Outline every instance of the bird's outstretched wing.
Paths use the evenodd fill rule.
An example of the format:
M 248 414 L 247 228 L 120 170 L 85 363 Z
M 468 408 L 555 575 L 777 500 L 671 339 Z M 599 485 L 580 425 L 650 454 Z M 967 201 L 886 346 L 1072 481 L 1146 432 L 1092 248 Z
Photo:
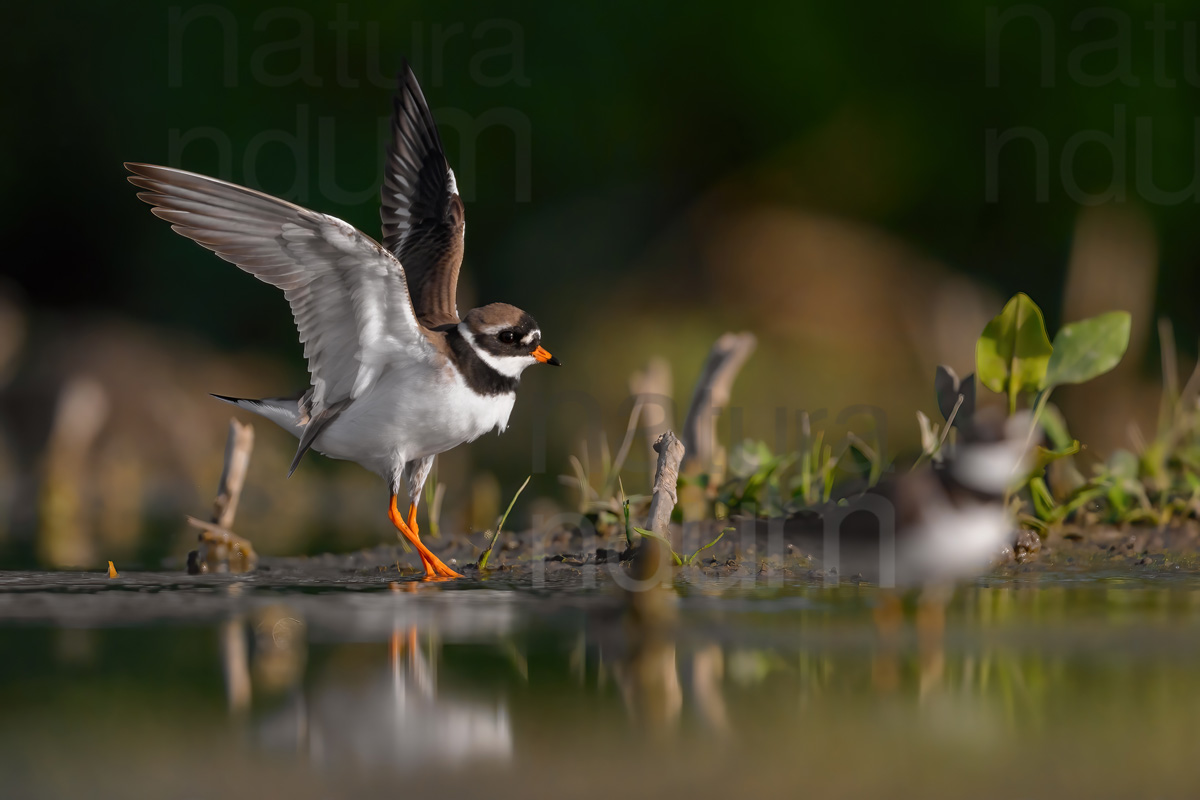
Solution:
M 457 323 L 456 288 L 463 255 L 464 210 L 453 172 L 447 162 L 436 126 L 416 78 L 406 62 L 399 75 L 381 195 L 381 214 L 385 247 L 403 264 L 417 318 L 428 327 Z
M 130 182 L 144 190 L 137 196 L 153 206 L 153 214 L 170 222 L 174 231 L 195 241 L 263 281 L 281 289 L 290 304 L 312 379 L 311 414 L 314 419 L 328 420 L 345 401 L 359 397 L 373 385 L 385 363 L 396 359 L 431 360 L 436 351 L 417 321 L 401 265 L 387 250 L 346 222 L 234 184 L 172 168 L 130 162 Z

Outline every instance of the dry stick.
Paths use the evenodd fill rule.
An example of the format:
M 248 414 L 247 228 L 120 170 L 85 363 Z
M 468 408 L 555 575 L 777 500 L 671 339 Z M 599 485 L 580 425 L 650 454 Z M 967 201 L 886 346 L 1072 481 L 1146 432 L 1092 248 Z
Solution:
M 189 515 L 185 515 L 185 519 L 189 525 L 202 531 L 210 534 L 214 537 L 226 538 L 232 541 L 241 538 L 235 534 L 229 529 L 214 523 L 209 522 Z M 206 540 L 213 541 L 212 537 L 202 537 L 202 541 Z
M 216 498 L 211 523 L 187 516 L 188 523 L 201 531 L 199 537 L 200 547 L 188 555 L 188 571 L 192 574 L 207 572 L 214 564 L 228 566 L 231 556 L 239 557 L 243 572 L 251 568 L 256 556 L 249 541 L 235 534 L 231 530 L 246 477 L 254 442 L 254 426 L 231 419 L 225 451 L 224 464 Z
M 684 469 L 686 473 L 705 472 L 712 474 L 715 468 L 719 449 L 716 442 L 716 425 L 718 413 L 728 405 L 734 382 L 743 365 L 756 348 L 756 338 L 751 332 L 723 334 L 713 346 L 696 385 L 683 429 L 683 440 L 686 450 Z
M 654 446 L 658 458 L 646 528 L 662 537 L 667 541 L 673 541 L 670 526 L 671 515 L 677 502 L 677 487 L 681 462 L 685 454 L 684 446 L 672 431 L 667 431 L 659 437 Z M 653 538 L 642 536 L 638 545 L 634 563 L 634 574 L 640 581 L 648 581 L 660 575 L 669 574 L 661 570 L 670 565 L 670 552 L 663 542 Z
M 225 453 L 224 467 L 215 501 L 212 522 L 223 529 L 231 529 L 246 477 L 254 442 L 254 427 L 231 418 Z
M 692 482 L 684 489 L 681 505 L 684 519 L 689 521 L 701 519 L 706 515 L 710 499 L 715 497 L 723 478 L 724 455 L 717 442 L 717 419 L 720 413 L 729 403 L 733 384 L 741 368 L 756 347 L 756 338 L 751 333 L 725 333 L 714 343 L 694 390 L 683 431 L 683 442 L 687 451 L 683 466 L 684 475 L 692 477 L 708 473 L 707 490 L 697 482 Z
M 252 697 L 252 682 L 249 664 L 244 615 L 238 614 L 222 622 L 220 629 L 220 645 L 223 679 L 225 686 L 228 706 L 232 712 L 242 712 L 249 708 Z
M 640 589 L 629 593 L 630 608 L 641 621 L 662 621 L 671 614 L 672 596 L 660 589 L 664 578 L 671 574 L 671 551 L 663 540 L 642 535 L 635 551 L 631 574 L 638 582 Z M 648 518 L 646 528 L 668 541 L 672 540 L 670 525 L 671 516 L 677 501 L 677 488 L 680 466 L 685 454 L 684 446 L 672 431 L 667 431 L 661 435 L 654 445 L 658 458 Z
M 654 450 L 658 453 L 658 457 L 647 524 L 647 528 L 670 540 L 670 521 L 673 510 L 677 502 L 677 487 L 681 463 L 685 457 L 686 449 L 684 445 L 671 430 L 660 435 L 654 446 Z
M 254 427 L 231 418 L 225 451 L 223 469 L 214 503 L 212 523 L 207 524 L 189 517 L 189 522 L 201 529 L 197 562 L 209 562 L 209 552 L 215 550 L 221 561 L 229 563 L 235 553 L 239 553 L 242 560 L 241 566 L 245 571 L 252 567 L 254 552 L 248 541 L 231 532 L 241 494 L 244 486 L 254 442 Z M 249 708 L 252 695 L 252 684 L 247 653 L 244 616 L 237 614 L 224 622 L 221 633 L 222 666 L 228 704 L 231 711 L 242 712 Z

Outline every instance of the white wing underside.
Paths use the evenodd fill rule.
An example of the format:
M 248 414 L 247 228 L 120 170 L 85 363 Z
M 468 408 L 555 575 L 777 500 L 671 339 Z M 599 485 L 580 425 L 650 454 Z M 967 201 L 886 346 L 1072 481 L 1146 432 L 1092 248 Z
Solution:
M 261 280 L 283 290 L 294 317 L 312 380 L 310 411 L 314 416 L 338 402 L 360 397 L 374 385 L 386 365 L 397 360 L 430 362 L 436 353 L 416 320 L 403 269 L 394 255 L 348 223 L 236 185 L 177 169 L 130 163 L 131 182 L 145 190 L 138 196 L 154 206 L 153 213 L 171 223 L 172 228 Z

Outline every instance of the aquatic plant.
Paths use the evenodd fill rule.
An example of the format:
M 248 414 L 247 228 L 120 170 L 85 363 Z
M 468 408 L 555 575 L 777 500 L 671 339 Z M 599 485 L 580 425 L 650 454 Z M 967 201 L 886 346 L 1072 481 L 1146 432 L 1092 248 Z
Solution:
M 1181 387 L 1179 369 L 1172 326 L 1166 319 L 1160 321 L 1158 329 L 1162 359 L 1163 384 L 1156 433 L 1149 441 L 1134 427 L 1131 431 L 1131 449 L 1116 449 L 1086 480 L 1080 476 L 1071 494 L 1076 510 L 1086 508 L 1091 518 L 1104 523 L 1148 522 L 1157 525 L 1166 525 L 1181 517 L 1200 517 L 1200 364 Z
M 1015 414 L 1021 395 L 1032 397 L 1033 422 L 1037 422 L 1055 387 L 1087 382 L 1113 369 L 1120 361 L 1128 347 L 1131 324 L 1131 315 L 1124 311 L 1114 311 L 1062 326 L 1052 342 L 1048 338 L 1041 309 L 1025 293 L 1019 293 L 1008 301 L 1002 312 L 987 324 L 976 345 L 976 370 L 980 383 L 992 391 L 1007 394 L 1009 415 Z
M 1117 451 L 1085 477 L 1073 460 L 1084 448 L 1051 398 L 1059 386 L 1086 383 L 1114 369 L 1124 357 L 1130 341 L 1131 314 L 1117 310 L 1065 324 L 1050 337 L 1041 309 L 1029 296 L 1018 292 L 988 324 L 975 343 L 975 371 L 961 378 L 948 366 L 938 367 L 933 382 L 941 422 L 917 411 L 922 447 L 910 470 L 938 463 L 957 446 L 958 435 L 972 424 L 977 414 L 977 385 L 1003 396 L 1007 415 L 1027 414 L 1030 456 L 1022 472 L 1014 476 L 1008 499 L 1020 524 L 1043 533 L 1066 522 L 1112 524 L 1146 522 L 1164 524 L 1181 517 L 1200 518 L 1200 369 L 1181 386 L 1170 323 L 1160 322 L 1164 380 L 1157 434 L 1148 440 L 1135 431 L 1131 449 Z M 678 484 L 681 500 L 673 519 L 680 520 L 684 490 L 701 499 L 701 517 L 682 515 L 684 519 L 723 519 L 734 515 L 779 517 L 822 508 L 874 486 L 894 464 L 879 430 L 849 431 L 832 443 L 829 430 L 814 430 L 809 414 L 800 412 L 797 449 L 778 452 L 762 441 L 746 440 L 732 445 L 719 469 L 682 472 Z M 599 474 L 588 474 L 586 455 L 571 458 L 574 474 L 560 479 L 580 490 L 581 512 L 633 546 L 636 534 L 656 536 L 632 525 L 633 510 L 647 498 L 626 496 L 620 472 L 639 423 L 636 403 L 616 458 L 611 458 L 603 441 Z M 671 554 L 677 565 L 692 563 L 697 555 Z
M 1067 496 L 1055 499 L 1045 479 L 1046 469 L 1055 461 L 1071 458 L 1081 450 L 1081 443 L 1070 435 L 1061 413 L 1049 401 L 1055 387 L 1087 382 L 1115 368 L 1128 348 L 1132 318 L 1127 311 L 1113 311 L 1064 325 L 1050 341 L 1040 307 L 1022 292 L 1010 299 L 1001 312 L 988 323 L 976 344 L 976 374 L 983 387 L 1006 396 L 1009 416 L 1015 414 L 1023 396 L 1030 410 L 1029 444 L 1041 429 L 1051 447 L 1037 443 L 1025 472 L 1015 477 L 1012 490 L 1025 496 L 1019 518 L 1031 527 L 1043 530 L 1066 519 L 1103 492 L 1103 486 L 1081 480 Z M 953 386 L 941 369 L 935 379 L 940 409 L 945 409 L 949 392 L 958 391 L 957 414 L 974 414 L 973 396 L 969 405 L 961 386 Z

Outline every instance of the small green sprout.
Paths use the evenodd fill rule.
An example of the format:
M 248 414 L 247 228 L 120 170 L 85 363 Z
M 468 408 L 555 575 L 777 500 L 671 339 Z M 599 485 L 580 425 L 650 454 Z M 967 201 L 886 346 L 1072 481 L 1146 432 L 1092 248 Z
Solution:
M 649 530 L 635 527 L 634 530 L 640 535 L 654 539 L 664 545 L 670 552 L 675 566 L 689 566 L 694 565 L 700 553 L 716 545 L 723 537 L 726 532 L 735 530 L 731 527 L 725 528 L 719 532 L 716 538 L 707 544 L 702 546 L 690 555 L 685 556 L 678 553 L 673 549 L 669 540 L 664 536 Z
M 525 480 L 521 486 L 514 495 L 509 505 L 504 513 L 499 520 L 495 533 L 491 538 L 489 546 L 481 555 L 478 566 L 480 571 L 486 570 L 492 553 L 499 539 L 503 527 L 518 498 L 530 482 L 532 476 L 530 475 Z
M 633 546 L 633 530 L 631 522 L 630 500 L 625 494 L 623 487 L 623 483 L 618 477 L 619 500 L 620 500 L 624 521 L 623 528 L 628 548 Z

